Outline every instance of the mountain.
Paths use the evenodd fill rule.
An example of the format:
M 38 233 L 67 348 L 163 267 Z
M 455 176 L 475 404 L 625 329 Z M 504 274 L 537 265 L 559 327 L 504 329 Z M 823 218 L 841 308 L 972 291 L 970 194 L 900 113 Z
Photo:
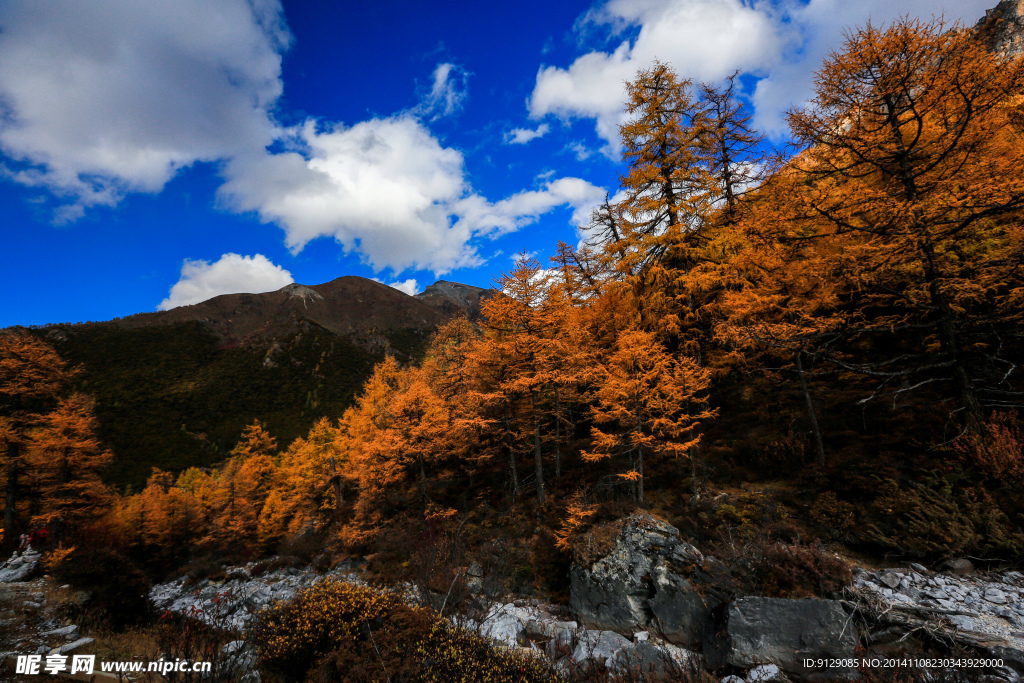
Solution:
M 316 286 L 293 284 L 269 293 L 221 295 L 200 303 L 159 312 L 138 314 L 106 322 L 52 325 L 32 330 L 55 346 L 66 359 L 80 368 L 74 388 L 95 397 L 99 435 L 116 455 L 106 479 L 117 486 L 141 487 L 154 467 L 176 472 L 191 466 L 208 467 L 224 459 L 246 425 L 259 418 L 282 446 L 305 434 L 318 418 L 340 418 L 378 362 L 389 354 L 406 363 L 421 356 L 435 327 L 458 315 L 479 316 L 481 303 L 494 291 L 441 280 L 415 297 L 366 278 L 347 276 Z
M 248 346 L 264 344 L 315 327 L 334 334 L 360 339 L 373 336 L 396 331 L 430 331 L 452 316 L 463 314 L 478 315 L 481 301 L 491 290 L 443 281 L 430 285 L 422 294 L 411 296 L 379 282 L 356 276 L 344 276 L 323 284 L 311 286 L 294 283 L 273 292 L 257 294 L 230 294 L 218 296 L 200 303 L 158 312 L 138 314 L 114 321 L 118 326 L 129 329 L 191 321 L 199 321 L 225 344 Z
M 1024 54 L 1024 0 L 1002 0 L 997 6 L 987 11 L 985 15 L 975 26 L 975 30 L 991 51 L 998 55 L 1012 58 Z

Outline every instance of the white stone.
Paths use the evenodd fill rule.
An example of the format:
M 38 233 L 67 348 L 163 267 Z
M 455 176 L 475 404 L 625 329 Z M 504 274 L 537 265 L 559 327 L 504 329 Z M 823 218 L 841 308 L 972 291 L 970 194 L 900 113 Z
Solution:
M 746 679 L 747 683 L 768 683 L 774 681 L 786 681 L 787 679 L 777 665 L 771 664 L 766 664 L 754 668 L 748 671 Z
M 51 654 L 66 654 L 86 645 L 91 644 L 95 640 L 92 638 L 84 637 L 75 641 L 59 647 L 52 651 Z

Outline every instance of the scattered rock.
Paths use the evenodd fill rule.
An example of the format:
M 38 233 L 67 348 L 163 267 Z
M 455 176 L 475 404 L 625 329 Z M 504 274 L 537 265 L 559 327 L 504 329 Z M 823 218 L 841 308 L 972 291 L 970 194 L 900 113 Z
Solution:
M 685 673 L 692 665 L 692 661 L 696 655 L 688 650 L 669 644 L 657 646 L 645 640 L 639 642 L 626 644 L 607 660 L 607 668 L 614 673 L 624 673 L 629 672 L 666 677 L 671 676 L 685 681 Z
M 881 575 L 879 578 L 880 582 L 891 589 L 895 590 L 899 588 L 901 584 L 901 577 L 895 573 L 887 573 Z
M 33 578 L 38 571 L 40 553 L 28 549 L 22 554 L 15 552 L 8 561 L 0 566 L 0 583 L 10 583 L 27 581 Z
M 467 587 L 472 593 L 477 594 L 483 592 L 483 582 L 484 572 L 479 562 L 473 561 L 467 570 L 466 575 L 466 583 Z
M 624 647 L 632 644 L 627 638 L 618 633 L 611 631 L 582 631 L 579 636 L 577 644 L 572 654 L 572 659 L 579 665 L 598 664 L 609 667 L 612 658 Z
M 40 634 L 42 637 L 65 637 L 70 636 L 79 630 L 77 625 L 69 625 L 61 628 L 50 630 Z
M 996 588 L 990 588 L 985 590 L 984 599 L 989 602 L 1000 605 L 1005 604 L 1007 601 L 1005 593 L 1003 591 Z
M 488 611 L 479 628 L 480 633 L 500 644 L 511 647 L 522 645 L 527 623 L 533 615 L 528 609 L 519 607 L 512 603 L 493 605 Z

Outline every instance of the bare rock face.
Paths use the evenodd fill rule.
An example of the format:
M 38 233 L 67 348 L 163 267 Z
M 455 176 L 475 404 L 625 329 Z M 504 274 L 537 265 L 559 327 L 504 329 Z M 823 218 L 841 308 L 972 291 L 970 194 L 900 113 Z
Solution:
M 998 56 L 1006 58 L 1018 57 L 1024 53 L 1024 0 L 1003 0 L 995 7 L 987 11 L 985 15 L 974 28 L 981 40 Z
M 727 665 L 748 668 L 763 664 L 775 664 L 785 672 L 802 673 L 804 659 L 851 659 L 858 643 L 856 626 L 839 601 L 815 599 L 800 600 L 758 597 L 742 597 L 719 609 L 714 635 L 705 646 L 705 654 L 711 667 Z M 828 673 L 832 677 L 855 672 L 855 667 L 845 672 L 832 667 Z
M 480 317 L 482 304 L 496 292 L 494 290 L 441 280 L 425 288 L 422 293 L 415 295 L 416 299 L 448 315 L 465 315 L 472 319 Z
M 574 566 L 571 571 L 570 610 L 588 628 L 628 633 L 650 630 L 679 645 L 691 646 L 700 642 L 709 610 L 720 602 L 691 581 L 692 569 L 704 565 L 705 559 L 697 548 L 682 541 L 676 528 L 647 514 L 636 514 L 624 520 L 612 551 L 589 566 Z

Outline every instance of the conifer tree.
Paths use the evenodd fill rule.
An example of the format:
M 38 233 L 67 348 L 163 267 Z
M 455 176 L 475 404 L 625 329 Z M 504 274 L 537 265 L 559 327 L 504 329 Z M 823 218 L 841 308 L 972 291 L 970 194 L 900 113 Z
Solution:
M 706 159 L 709 173 L 717 182 L 722 203 L 722 212 L 725 222 L 731 223 L 735 221 L 741 200 L 748 190 L 758 184 L 765 169 L 766 153 L 761 149 L 765 140 L 764 136 L 752 127 L 750 114 L 744 110 L 735 93 L 738 73 L 733 73 L 722 88 L 705 82 L 700 85 L 701 101 L 704 113 L 700 135 L 702 146 L 707 150 Z
M 546 500 L 541 435 L 542 409 L 542 393 L 550 380 L 550 369 L 546 366 L 553 321 L 545 314 L 544 305 L 551 279 L 541 269 L 537 261 L 522 254 L 512 271 L 501 275 L 495 283 L 502 294 L 489 299 L 482 308 L 488 333 L 475 350 L 476 365 L 486 367 L 492 380 L 487 395 L 490 403 L 503 407 L 505 411 L 504 431 L 514 488 L 519 489 L 513 443 L 519 431 L 513 419 L 519 413 L 513 409 L 523 402 L 524 429 L 533 445 L 535 486 L 538 505 L 543 506 Z
M 112 491 L 101 481 L 100 472 L 113 460 L 113 455 L 103 448 L 94 434 L 95 426 L 92 400 L 81 394 L 76 393 L 60 401 L 56 409 L 46 416 L 45 421 L 30 436 L 27 460 L 35 472 L 37 492 L 42 497 L 42 510 L 34 521 L 47 525 L 58 541 L 63 541 L 68 533 L 88 521 L 97 519 L 106 513 L 112 501 Z
M 1024 90 L 1024 61 L 999 61 L 963 30 L 946 30 L 942 23 L 902 19 L 883 31 L 871 25 L 850 34 L 842 51 L 831 55 L 817 75 L 815 97 L 807 108 L 790 113 L 790 126 L 806 149 L 765 188 L 765 199 L 746 222 L 751 242 L 764 244 L 747 273 L 756 286 L 746 288 L 738 308 L 753 334 L 791 353 L 802 353 L 878 381 L 876 394 L 897 395 L 926 385 L 945 391 L 970 431 L 981 434 L 984 406 L 1016 405 L 1020 396 L 1013 382 L 1013 363 L 1003 356 L 1022 319 L 1020 262 L 1024 256 L 1024 242 L 1017 213 L 1024 205 L 1024 145 L 1014 121 L 1018 95 Z
M 20 482 L 25 464 L 24 459 L 30 430 L 41 422 L 56 405 L 59 397 L 74 374 L 51 346 L 25 331 L 0 332 L 0 450 L 0 479 L 4 492 L 3 544 L 9 547 L 15 543 L 21 531 L 18 508 L 24 493 Z
M 644 500 L 645 455 L 659 453 L 677 456 L 686 454 L 700 440 L 695 431 L 700 421 L 708 419 L 715 413 L 706 406 L 706 391 L 709 385 L 709 372 L 687 358 L 677 360 L 671 356 L 650 332 L 633 329 L 619 335 L 614 351 L 603 365 L 605 376 L 597 391 L 598 404 L 592 410 L 596 426 L 592 429 L 593 449 L 583 454 L 586 460 L 596 461 L 617 455 L 629 455 L 630 467 L 623 476 L 635 482 L 635 494 L 638 501 Z

